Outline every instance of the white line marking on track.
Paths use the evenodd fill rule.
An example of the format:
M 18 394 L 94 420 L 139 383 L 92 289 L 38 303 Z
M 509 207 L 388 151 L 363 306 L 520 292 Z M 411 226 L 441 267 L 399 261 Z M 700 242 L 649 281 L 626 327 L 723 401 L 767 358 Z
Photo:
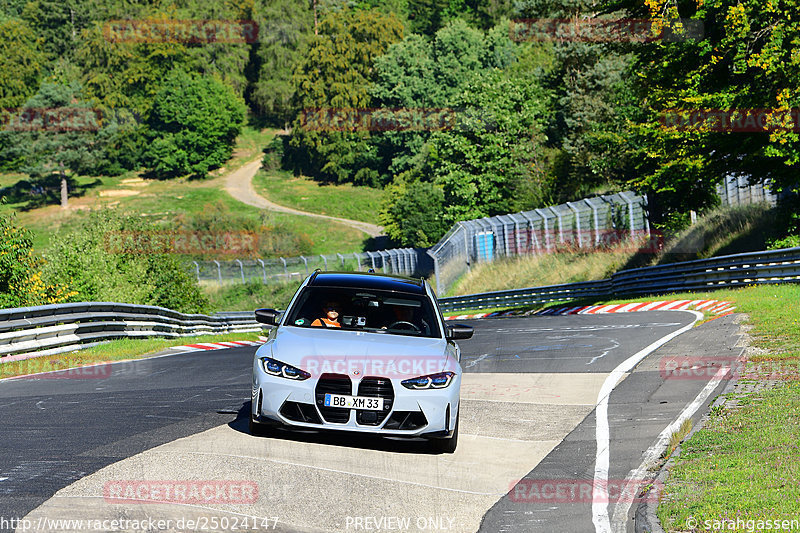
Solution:
M 646 472 L 656 464 L 669 443 L 670 437 L 678 430 L 685 420 L 689 419 L 700 407 L 714 391 L 731 369 L 725 367 L 720 368 L 692 402 L 688 404 L 675 420 L 660 433 L 655 442 L 643 455 L 644 459 L 638 468 L 630 471 L 626 478 L 626 484 L 615 507 L 613 515 L 614 516 L 613 529 L 614 533 L 625 533 L 627 528 L 627 515 L 633 499 L 641 486 L 641 482 L 644 478 Z M 629 497 L 622 497 L 623 493 Z
M 703 318 L 703 314 L 696 311 L 685 311 L 693 314 L 695 318 L 691 323 L 659 339 L 622 362 L 611 372 L 604 382 L 598 396 L 596 411 L 596 451 L 592 505 L 592 521 L 595 526 L 596 533 L 611 533 L 611 528 L 608 507 L 609 496 L 607 487 L 610 456 L 610 433 L 608 417 L 608 401 L 610 396 L 620 379 L 645 357 L 672 339 L 692 328 L 696 322 Z
M 593 357 L 590 361 L 585 364 L 589 365 L 593 363 L 598 359 L 602 358 L 607 355 L 610 351 L 619 347 L 621 345 L 615 340 L 611 339 L 614 344 L 615 345 L 611 347 L 604 351 L 601 355 Z
M 490 355 L 487 353 L 480 356 L 474 360 L 469 362 L 464 366 L 468 368 L 474 366 Z

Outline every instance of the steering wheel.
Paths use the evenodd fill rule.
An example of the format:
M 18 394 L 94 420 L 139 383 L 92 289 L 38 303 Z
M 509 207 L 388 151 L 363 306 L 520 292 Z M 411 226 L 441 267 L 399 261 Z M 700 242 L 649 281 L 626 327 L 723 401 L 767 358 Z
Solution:
M 417 325 L 407 321 L 395 321 L 388 326 L 388 329 L 410 329 L 420 334 L 421 330 Z M 399 328 L 396 326 L 404 326 Z

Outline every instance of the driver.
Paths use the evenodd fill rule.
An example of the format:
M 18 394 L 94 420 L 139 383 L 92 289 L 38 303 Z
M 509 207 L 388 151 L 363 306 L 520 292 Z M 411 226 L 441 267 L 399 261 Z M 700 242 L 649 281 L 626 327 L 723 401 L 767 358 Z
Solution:
M 420 330 L 418 322 L 415 318 L 415 314 L 412 307 L 400 305 L 394 305 L 392 308 L 394 314 L 394 318 L 390 320 L 388 324 L 381 329 L 387 329 L 393 326 L 396 327 L 391 329 L 410 329 L 403 326 L 411 326 L 415 331 L 419 332 Z M 422 321 L 422 326 L 426 329 L 427 325 Z
M 322 309 L 325 314 L 324 317 L 317 319 L 312 322 L 311 326 L 324 327 L 342 327 L 338 320 L 339 316 L 339 306 L 337 302 L 331 301 L 327 301 Z

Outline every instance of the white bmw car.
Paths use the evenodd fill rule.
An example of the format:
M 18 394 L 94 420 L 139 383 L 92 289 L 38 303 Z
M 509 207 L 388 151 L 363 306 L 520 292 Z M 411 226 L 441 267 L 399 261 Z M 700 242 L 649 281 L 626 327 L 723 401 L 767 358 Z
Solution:
M 362 432 L 395 437 L 420 437 L 430 439 L 434 449 L 451 454 L 457 446 L 461 375 L 460 350 L 454 340 L 471 338 L 472 327 L 445 324 L 433 292 L 425 280 L 368 273 L 317 272 L 303 282 L 284 313 L 269 309 L 256 310 L 258 322 L 272 325 L 267 341 L 256 351 L 253 368 L 251 433 L 257 434 L 270 426 Z

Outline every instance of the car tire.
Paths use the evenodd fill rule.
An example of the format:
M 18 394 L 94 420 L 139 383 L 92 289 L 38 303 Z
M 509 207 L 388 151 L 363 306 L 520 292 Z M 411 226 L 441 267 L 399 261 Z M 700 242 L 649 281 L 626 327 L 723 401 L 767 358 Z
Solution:
M 432 447 L 435 452 L 442 453 L 451 454 L 455 452 L 458 442 L 458 438 L 460 414 L 460 409 L 457 417 L 455 426 L 451 437 L 443 439 L 434 439 L 432 442 Z

